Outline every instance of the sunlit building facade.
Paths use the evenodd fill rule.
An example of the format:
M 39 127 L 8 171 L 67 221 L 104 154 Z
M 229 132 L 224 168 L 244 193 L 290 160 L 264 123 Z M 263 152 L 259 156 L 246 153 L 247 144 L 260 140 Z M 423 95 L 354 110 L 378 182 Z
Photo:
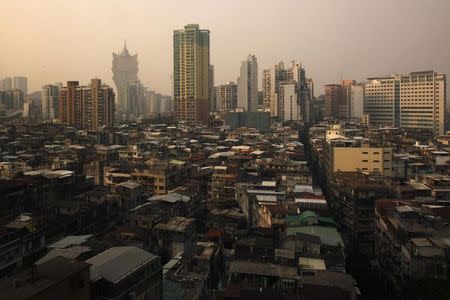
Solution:
M 174 102 L 175 116 L 179 121 L 198 122 L 205 123 L 209 120 L 210 92 L 209 84 L 210 82 L 210 42 L 209 38 L 210 34 L 210 30 L 201 30 L 198 24 L 190 24 L 185 26 L 183 30 L 175 30 L 173 34 L 173 42 L 174 82 Z

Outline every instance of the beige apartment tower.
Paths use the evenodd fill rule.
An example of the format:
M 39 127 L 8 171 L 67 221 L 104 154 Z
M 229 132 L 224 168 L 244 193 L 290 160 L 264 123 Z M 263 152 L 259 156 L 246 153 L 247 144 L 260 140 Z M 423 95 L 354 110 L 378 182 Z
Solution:
M 173 36 L 173 52 L 174 74 L 174 106 L 176 118 L 181 121 L 196 122 L 207 123 L 209 118 L 210 94 L 210 90 L 209 86 L 210 80 L 210 49 L 209 30 L 200 30 L 199 25 L 195 24 L 190 24 L 185 26 L 183 30 L 175 30 Z
M 343 108 L 344 99 L 343 94 L 343 89 L 342 85 L 336 84 L 326 84 L 325 87 L 325 93 L 324 95 L 325 99 L 325 103 L 324 117 L 329 118 L 338 118 L 343 117 L 344 112 L 346 111 L 345 107 Z
M 101 79 L 92 79 L 90 86 L 79 86 L 78 81 L 68 81 L 66 87 L 61 87 L 59 91 L 59 119 L 64 124 L 94 131 L 103 125 L 113 125 L 115 118 L 115 95 L 112 88 L 107 85 L 101 83 Z
M 370 116 L 370 125 L 377 126 L 392 126 L 406 129 L 430 131 L 437 135 L 443 135 L 445 130 L 446 87 L 446 75 L 437 73 L 433 71 L 426 71 L 422 72 L 414 72 L 407 75 L 396 75 L 384 77 L 369 78 L 364 87 L 364 113 Z

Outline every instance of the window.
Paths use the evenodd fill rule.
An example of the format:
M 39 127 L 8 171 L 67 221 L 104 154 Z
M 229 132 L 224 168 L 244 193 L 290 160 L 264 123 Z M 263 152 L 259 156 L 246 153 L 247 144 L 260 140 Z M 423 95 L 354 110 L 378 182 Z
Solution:
M 295 281 L 293 280 L 285 279 L 287 280 L 283 280 L 283 286 L 287 288 L 292 287 L 290 288 L 294 287 L 295 283 Z

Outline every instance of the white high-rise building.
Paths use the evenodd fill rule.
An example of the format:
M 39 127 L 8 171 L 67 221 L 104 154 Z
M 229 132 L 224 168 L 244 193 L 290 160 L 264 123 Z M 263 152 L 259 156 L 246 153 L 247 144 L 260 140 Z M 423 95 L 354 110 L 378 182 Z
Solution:
M 23 92 L 24 96 L 28 95 L 28 84 L 27 79 L 26 77 L 16 76 L 13 79 L 13 88 L 16 89 L 20 90 Z
M 172 111 L 172 100 L 171 96 L 163 95 L 161 97 L 161 113 L 168 113 Z
M 363 109 L 364 103 L 364 87 L 361 83 L 356 85 L 352 85 L 351 88 L 351 93 L 350 97 L 351 101 L 350 108 L 350 118 L 356 118 L 360 119 L 363 115 L 364 113 Z
M 343 107 L 338 107 L 338 113 L 337 117 L 352 119 L 356 118 L 359 119 L 363 116 L 364 89 L 363 84 L 357 84 L 355 80 L 343 80 L 339 97 L 342 97 L 342 102 L 337 105 Z
M 263 81 L 263 95 L 264 109 L 270 112 L 271 117 L 279 118 L 281 120 L 285 120 L 284 107 L 284 99 L 280 99 L 280 87 L 282 83 L 287 82 L 291 83 L 294 82 L 296 86 L 297 101 L 299 112 L 298 117 L 294 120 L 302 120 L 306 122 L 310 122 L 310 110 L 311 92 L 309 87 L 313 87 L 311 79 L 309 86 L 308 84 L 305 75 L 305 71 L 300 63 L 293 61 L 291 68 L 285 68 L 284 63 L 281 62 L 273 66 L 269 69 L 265 69 L 263 73 L 264 76 Z
M 280 116 L 283 116 L 283 121 L 295 121 L 300 120 L 300 114 L 301 110 L 298 102 L 297 85 L 295 81 L 285 81 L 280 83 L 279 89 L 278 102 L 278 112 Z
M 445 127 L 446 87 L 446 75 L 437 73 L 433 71 L 426 71 L 422 72 L 414 72 L 407 75 L 396 75 L 384 77 L 369 78 L 364 87 L 364 113 L 369 115 L 371 125 L 378 126 L 393 126 L 406 129 L 423 130 L 431 131 L 436 134 L 444 135 Z
M 156 115 L 169 113 L 173 111 L 173 101 L 172 97 L 167 95 L 163 95 L 159 93 L 155 93 L 155 91 L 146 91 L 145 94 L 146 100 L 145 98 L 147 110 L 146 108 L 146 114 L 151 115 Z
M 58 83 L 54 85 L 46 85 L 42 87 L 41 97 L 42 113 L 42 118 L 45 120 L 51 120 L 59 118 L 59 90 L 62 86 L 62 83 Z
M 266 111 L 270 111 L 271 117 L 278 117 L 278 89 L 279 83 L 283 81 L 288 80 L 288 76 L 283 62 L 279 62 L 279 63 L 275 65 L 268 69 L 265 69 L 263 73 L 264 76 L 263 81 L 263 97 L 264 107 Z
M 126 112 L 124 112 L 127 116 L 131 115 L 135 116 L 135 117 L 145 113 L 145 87 L 139 82 L 132 83 L 128 83 L 125 87 L 125 92 L 124 96 L 122 100 L 126 108 Z
M 270 111 L 270 100 L 271 86 L 270 73 L 271 69 L 263 69 L 262 84 L 262 89 L 263 105 L 264 111 Z
M 240 75 L 237 81 L 237 107 L 241 108 L 245 111 L 254 112 L 258 111 L 258 69 L 257 60 L 254 55 L 249 55 L 246 60 L 241 63 Z
M 12 80 L 12 78 L 10 77 L 8 77 L 1 80 L 0 81 L 0 91 L 8 91 L 13 89 Z
M 225 84 L 219 85 L 217 88 L 216 92 L 216 96 L 218 108 L 219 109 L 223 111 L 232 110 L 236 109 L 237 103 L 237 85 L 233 82 L 228 82 Z

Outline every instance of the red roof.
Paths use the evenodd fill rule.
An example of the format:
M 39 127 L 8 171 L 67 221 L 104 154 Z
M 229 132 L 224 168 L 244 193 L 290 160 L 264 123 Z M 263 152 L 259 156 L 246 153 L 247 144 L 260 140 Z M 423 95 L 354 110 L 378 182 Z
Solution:
M 207 235 L 210 238 L 215 238 L 222 237 L 224 234 L 223 230 L 211 228 L 211 229 L 208 230 Z

